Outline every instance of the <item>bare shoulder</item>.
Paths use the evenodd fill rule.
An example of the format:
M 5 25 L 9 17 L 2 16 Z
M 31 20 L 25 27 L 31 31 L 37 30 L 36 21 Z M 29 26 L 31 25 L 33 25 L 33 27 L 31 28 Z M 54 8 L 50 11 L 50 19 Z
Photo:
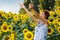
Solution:
M 45 25 L 48 26 L 49 24 L 48 20 L 47 19 Z

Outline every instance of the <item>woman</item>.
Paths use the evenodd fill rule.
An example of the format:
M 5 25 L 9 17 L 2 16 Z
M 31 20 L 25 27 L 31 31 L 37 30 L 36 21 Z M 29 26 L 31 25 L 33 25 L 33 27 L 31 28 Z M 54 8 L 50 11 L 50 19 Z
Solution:
M 49 12 L 45 10 L 45 12 L 44 10 L 40 16 L 37 12 L 34 14 L 38 14 L 35 16 L 37 16 L 41 19 L 38 19 L 31 14 L 26 8 L 23 4 L 20 4 L 20 5 L 27 13 L 32 19 L 33 17 L 34 22 L 38 23 L 37 24 L 35 28 L 35 31 L 34 40 L 47 40 L 47 35 L 48 27 L 47 29 L 48 24 L 49 24 L 47 20 L 48 20 L 49 14 Z M 32 6 L 30 3 L 29 8 L 32 8 L 33 5 Z M 34 11 L 35 11 L 35 10 L 34 9 Z

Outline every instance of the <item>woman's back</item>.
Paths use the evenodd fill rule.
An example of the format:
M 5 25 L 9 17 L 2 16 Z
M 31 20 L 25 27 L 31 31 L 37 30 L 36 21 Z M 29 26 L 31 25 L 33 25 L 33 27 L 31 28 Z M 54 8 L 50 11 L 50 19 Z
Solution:
M 45 22 L 40 21 L 35 28 L 35 31 L 34 40 L 47 40 L 47 30 L 48 32 L 47 26 L 43 23 Z

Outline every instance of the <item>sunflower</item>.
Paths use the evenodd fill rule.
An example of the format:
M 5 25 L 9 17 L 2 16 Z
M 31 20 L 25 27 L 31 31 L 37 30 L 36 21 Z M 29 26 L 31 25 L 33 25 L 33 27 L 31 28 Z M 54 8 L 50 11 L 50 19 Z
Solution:
M 21 17 L 20 15 L 22 23 L 26 23 L 26 21 L 28 18 L 29 17 L 25 15 L 27 14 L 23 15 L 22 13 Z
M 22 26 L 23 25 L 20 21 L 20 23 L 18 23 L 18 26 Z
M 36 25 L 36 23 L 34 21 L 33 24 L 34 26 L 33 27 L 37 26 Z
M 26 19 L 25 19 L 21 21 L 23 22 L 21 23 L 26 23 Z
M 11 40 L 15 40 L 15 32 L 13 32 L 9 35 L 11 36 Z
M 18 15 L 14 15 L 13 17 L 14 21 L 18 21 L 19 19 Z
M 49 24 L 53 23 L 51 24 L 53 24 L 54 19 L 50 19 L 49 21 L 48 19 Z
M 7 14 L 7 18 L 5 19 L 8 19 L 14 16 L 13 15 L 11 12 L 8 12 Z
M 60 27 L 58 27 L 57 30 L 60 35 Z
M 2 13 L 2 17 L 6 18 L 7 17 L 5 12 L 1 11 Z
M 24 39 L 27 40 L 32 40 L 33 38 L 33 33 L 29 31 L 25 34 L 24 35 Z
M 11 30 L 13 29 L 11 25 L 9 25 L 9 31 L 13 31 Z
M 21 14 L 20 18 L 21 16 L 21 20 L 25 19 L 24 15 Z
M 6 22 L 5 21 L 1 27 L 1 29 L 3 32 L 7 32 L 8 30 L 8 26 Z
M 30 21 L 30 26 L 33 27 L 33 24 L 32 23 L 34 22 Z
M 5 15 L 6 13 L 0 10 L 0 16 L 7 16 Z
M 4 36 L 3 40 L 11 40 L 11 39 L 10 35 L 6 35 L 8 36 Z
M 53 16 L 54 15 L 54 11 L 49 11 L 50 16 Z
M 22 14 L 20 17 L 21 17 L 21 20 L 25 20 L 27 17 L 26 16 Z
M 58 18 L 58 14 L 54 13 L 52 17 L 55 19 Z
M 60 10 L 59 10 L 55 12 L 58 13 L 56 14 L 60 15 Z
M 1 25 L 4 21 L 1 17 L 0 19 L 0 23 Z
M 31 13 L 33 16 L 35 14 L 33 10 L 32 9 Z
M 11 22 L 11 25 L 13 25 L 18 22 L 14 20 L 14 21 Z
M 58 25 L 58 19 L 55 19 L 53 22 L 54 26 L 57 27 Z
M 30 17 L 29 16 L 27 13 L 25 15 L 26 19 Z
M 24 29 L 23 32 L 25 35 L 28 31 L 28 29 Z
M 30 25 L 31 27 L 35 27 L 36 25 L 36 23 L 31 21 L 30 20 Z
M 13 16 L 13 13 L 9 11 L 8 14 L 11 16 Z
M 52 35 L 54 30 L 50 27 L 48 29 L 48 35 Z
M 58 25 L 60 25 L 60 22 L 58 22 Z

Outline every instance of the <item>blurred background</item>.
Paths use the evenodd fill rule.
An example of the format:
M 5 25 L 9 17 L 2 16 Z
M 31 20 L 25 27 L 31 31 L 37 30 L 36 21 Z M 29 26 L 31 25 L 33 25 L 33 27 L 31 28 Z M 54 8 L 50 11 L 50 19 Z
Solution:
M 0 10 L 6 11 L 6 12 L 10 11 L 15 13 L 19 13 L 18 12 L 20 8 L 20 7 L 19 3 L 23 3 L 25 1 L 23 0 L 0 0 Z

